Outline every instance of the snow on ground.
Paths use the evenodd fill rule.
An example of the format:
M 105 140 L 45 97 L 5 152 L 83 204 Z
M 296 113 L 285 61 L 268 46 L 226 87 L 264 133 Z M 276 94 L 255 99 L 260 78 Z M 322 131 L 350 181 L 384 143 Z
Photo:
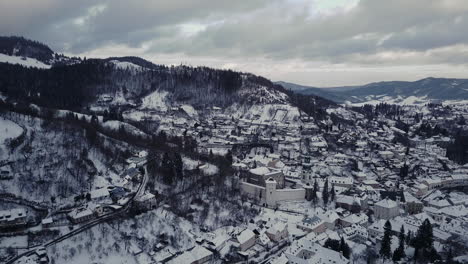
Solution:
M 143 69 L 144 68 L 140 66 L 132 63 L 130 62 L 126 62 L 115 60 L 111 60 L 110 62 L 114 64 L 116 68 L 120 69 L 124 69 L 135 70 L 135 71 Z
M 109 185 L 114 185 L 121 186 L 123 181 L 121 177 L 111 170 L 100 160 L 100 154 L 95 151 L 90 151 L 88 155 L 88 156 L 93 162 L 93 163 L 98 171 L 98 172 L 102 173 L 102 177 L 99 173 L 94 177 L 92 186 L 96 189 L 97 188 L 101 188 L 105 187 Z
M 215 175 L 219 170 L 217 166 L 208 163 L 204 165 L 200 167 L 200 168 L 204 174 L 209 175 Z
M 196 110 L 190 105 L 182 105 L 180 108 L 187 113 L 190 117 L 195 118 L 199 115 L 198 114 Z
M 33 254 L 35 255 L 27 256 L 23 257 L 16 261 L 15 264 L 36 264 L 38 263 L 37 256 L 37 255 Z
M 35 59 L 31 58 L 15 56 L 11 56 L 4 54 L 0 53 L 0 62 L 4 62 L 12 64 L 19 64 L 28 67 L 34 67 L 44 69 L 50 69 L 51 67 L 52 66 L 43 63 Z
M 186 250 L 194 245 L 193 232 L 197 232 L 195 227 L 189 222 L 163 209 L 158 209 L 153 211 L 139 215 L 131 219 L 113 221 L 113 222 L 100 224 L 86 231 L 61 242 L 54 246 L 47 248 L 49 257 L 56 263 L 80 264 L 84 263 L 153 263 L 150 256 L 145 252 L 151 252 L 155 245 L 161 242 L 160 235 L 165 234 L 168 238 L 172 253 Z M 142 251 L 143 253 L 137 254 Z M 140 262 L 138 260 L 144 260 Z
M 273 121 L 294 123 L 299 120 L 300 114 L 298 108 L 290 105 L 282 104 L 266 104 L 262 105 L 256 104 L 245 108 L 236 106 L 235 108 L 229 108 L 227 112 L 234 112 L 232 116 L 239 116 L 244 119 L 250 120 L 261 123 L 265 122 L 265 123 Z
M 213 152 L 213 154 L 217 155 L 221 155 L 223 156 L 227 154 L 230 148 L 215 147 L 213 148 L 207 148 L 207 150 Z
M 28 246 L 28 236 L 26 235 L 22 235 L 22 236 L 2 237 L 0 237 L 0 248 L 5 248 L 9 247 L 16 248 L 27 248 Z
M 184 158 L 183 156 L 182 161 L 183 159 L 184 169 L 191 170 L 195 169 L 200 163 L 201 162 L 185 157 Z
M 137 128 L 132 125 L 120 121 L 114 120 L 110 120 L 103 123 L 102 124 L 103 127 L 110 130 L 114 131 L 118 131 L 121 127 L 122 126 L 125 130 L 126 131 L 132 133 L 133 135 L 140 136 L 148 136 L 144 132 Z
M 84 114 L 68 110 L 57 110 L 56 112 L 56 116 L 60 118 L 65 118 L 69 113 L 76 115 L 80 120 L 83 118 L 85 118 L 86 121 L 90 122 L 92 117 L 91 115 Z M 102 116 L 98 116 L 98 120 L 101 121 L 102 121 Z
M 329 114 L 333 113 L 345 119 L 350 120 L 354 120 L 358 118 L 364 118 L 363 115 L 352 111 L 349 111 L 345 108 L 340 107 L 338 108 L 330 108 L 326 109 L 326 112 Z
M 20 136 L 23 131 L 23 130 L 20 126 L 13 122 L 7 119 L 0 117 L 0 144 L 4 144 L 6 139 L 15 138 L 19 136 Z
M 217 173 L 218 173 L 219 170 L 217 166 L 213 165 L 214 164 L 206 163 L 204 164 L 198 161 L 185 157 L 181 158 L 183 159 L 184 168 L 188 170 L 192 170 L 196 168 L 197 166 L 201 165 L 200 168 L 201 171 L 206 175 L 213 175 Z
M 351 105 L 356 106 L 362 106 L 367 104 L 372 105 L 376 105 L 382 103 L 401 105 L 424 105 L 429 103 L 433 100 L 431 99 L 430 99 L 426 96 L 411 96 L 405 97 L 399 96 L 395 97 L 384 95 L 369 95 L 371 96 L 366 96 L 365 101 L 357 103 L 350 103 Z
M 168 93 L 167 91 L 163 91 L 157 90 L 143 98 L 141 108 L 144 109 L 153 109 L 163 111 L 167 111 L 167 106 L 165 102 L 166 96 L 167 98 Z

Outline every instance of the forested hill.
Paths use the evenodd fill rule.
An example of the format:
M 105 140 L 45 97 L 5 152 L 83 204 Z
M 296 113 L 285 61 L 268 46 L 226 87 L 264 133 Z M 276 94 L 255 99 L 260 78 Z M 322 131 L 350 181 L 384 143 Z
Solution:
M 9 37 L 4 36 L 0 36 L 0 53 L 12 56 L 20 56 L 32 58 L 36 59 L 47 64 L 51 63 L 54 57 L 54 52 L 46 45 L 42 43 L 35 41 L 26 39 L 22 37 L 13 36 Z

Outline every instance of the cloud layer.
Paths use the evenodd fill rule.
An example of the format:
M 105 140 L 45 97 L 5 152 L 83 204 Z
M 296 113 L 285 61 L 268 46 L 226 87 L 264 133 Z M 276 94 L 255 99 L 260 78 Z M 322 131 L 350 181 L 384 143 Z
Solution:
M 35 1 L 31 0 L 0 0 L 0 35 L 22 35 L 49 44 L 53 49 L 67 53 L 94 56 L 139 55 L 159 63 L 178 63 L 205 64 L 216 67 L 226 67 L 263 74 L 275 80 L 281 79 L 315 85 L 334 85 L 353 84 L 379 80 L 402 79 L 415 79 L 429 75 L 455 77 L 465 77 L 468 58 L 468 6 L 465 0 L 257 0 L 242 1 L 222 0 L 138 0 L 134 1 L 116 0 L 99 1 L 87 0 L 74 1 L 52 0 Z

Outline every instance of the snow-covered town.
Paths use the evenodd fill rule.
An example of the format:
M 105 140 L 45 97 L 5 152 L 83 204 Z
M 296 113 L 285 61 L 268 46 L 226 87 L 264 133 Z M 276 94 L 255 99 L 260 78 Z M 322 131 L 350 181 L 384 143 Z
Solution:
M 356 106 L 348 105 L 329 108 L 320 120 L 287 103 L 283 94 L 277 91 L 261 98 L 266 101 L 247 107 L 233 107 L 225 109 L 215 106 L 197 110 L 189 105 L 178 105 L 168 101 L 166 93 L 157 91 L 144 98 L 141 106 L 123 112 L 124 121 L 105 120 L 103 116 L 90 116 L 64 111 L 55 112 L 56 120 L 81 119 L 91 123 L 94 118 L 102 129 L 121 130 L 125 125 L 132 134 L 145 133 L 129 123 L 142 122 L 159 124 L 152 140 L 172 142 L 190 151 L 172 156 L 170 149 L 160 156 L 151 149 L 137 146 L 128 148 L 122 164 L 104 154 L 106 144 L 117 144 L 108 135 L 100 146 L 84 132 L 81 151 L 66 149 L 81 136 L 73 133 L 74 127 L 54 132 L 55 152 L 43 151 L 43 146 L 51 139 L 43 139 L 55 126 L 39 117 L 32 117 L 16 112 L 3 112 L 2 127 L 5 131 L 2 150 L 1 244 L 5 254 L 18 256 L 15 263 L 59 263 L 63 262 L 82 263 L 118 258 L 126 263 L 370 263 L 385 259 L 405 262 L 415 258 L 419 251 L 432 258 L 466 261 L 466 244 L 468 237 L 468 167 L 458 164 L 452 146 L 457 140 L 448 129 L 464 129 L 468 107 L 441 104 Z M 59 184 L 67 176 L 73 178 L 74 173 L 85 173 L 89 178 L 73 191 Z M 47 186 L 49 191 L 38 192 L 23 182 L 37 173 L 43 182 L 58 186 Z M 122 99 L 107 96 L 107 103 L 100 99 L 92 108 L 96 113 Z M 157 157 L 162 158 L 161 164 L 155 165 L 160 171 L 173 164 L 175 172 L 161 173 L 155 180 L 152 166 Z M 69 155 L 79 158 L 77 164 L 60 165 L 59 155 Z M 11 142 L 25 136 L 21 152 L 11 148 Z M 64 174 L 62 180 L 50 181 L 54 172 Z M 40 161 L 34 170 L 25 162 Z M 419 240 L 428 240 L 430 247 L 419 246 Z
M 17 0 L 0 2 L 0 264 L 224 264 L 468 264 L 468 34 L 468 5 L 462 0 L 268 0 L 232 1 L 228 0 L 48 1 Z

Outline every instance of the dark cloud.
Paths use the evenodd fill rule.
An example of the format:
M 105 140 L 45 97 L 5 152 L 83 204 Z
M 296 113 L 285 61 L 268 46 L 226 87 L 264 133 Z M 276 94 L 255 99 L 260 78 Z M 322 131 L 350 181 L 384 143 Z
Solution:
M 76 54 L 94 54 L 114 45 L 140 51 L 138 55 L 160 54 L 179 56 L 186 58 L 207 58 L 237 61 L 250 58 L 266 59 L 270 62 L 287 62 L 292 60 L 321 62 L 328 65 L 342 64 L 362 66 L 383 65 L 395 67 L 409 65 L 466 65 L 468 41 L 468 6 L 464 0 L 266 0 L 233 1 L 229 0 L 179 0 L 163 1 L 141 0 L 132 1 L 120 0 L 82 0 L 78 1 L 46 0 L 40 1 L 28 0 L 0 1 L 0 35 L 21 35 L 50 44 L 55 50 Z M 343 6 L 324 11 L 323 7 L 332 2 L 340 2 Z

